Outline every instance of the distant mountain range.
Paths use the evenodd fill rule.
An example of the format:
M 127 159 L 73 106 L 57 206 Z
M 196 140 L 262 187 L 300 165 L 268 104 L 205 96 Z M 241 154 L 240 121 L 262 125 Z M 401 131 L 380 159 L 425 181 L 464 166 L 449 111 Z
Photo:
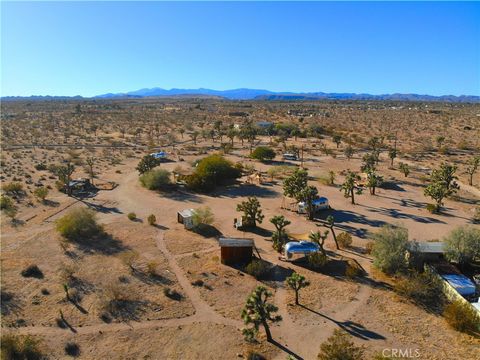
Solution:
M 480 103 L 480 96 L 466 95 L 457 96 L 449 95 L 437 96 L 413 94 L 387 94 L 379 95 L 348 93 L 329 93 L 317 92 L 305 93 L 283 92 L 274 92 L 266 90 L 244 88 L 228 90 L 215 90 L 202 88 L 196 89 L 177 89 L 175 88 L 168 90 L 160 88 L 147 88 L 124 93 L 108 93 L 92 97 L 95 98 L 103 99 L 124 98 L 166 97 L 192 97 L 196 96 L 209 97 L 218 97 L 233 100 L 336 100 L 372 100 L 395 101 L 420 101 L 429 102 L 433 101 L 442 102 L 467 102 Z M 2 97 L 2 100 L 14 100 L 29 99 L 33 100 L 76 99 L 84 99 L 80 96 L 71 97 L 59 96 L 32 96 L 30 97 Z

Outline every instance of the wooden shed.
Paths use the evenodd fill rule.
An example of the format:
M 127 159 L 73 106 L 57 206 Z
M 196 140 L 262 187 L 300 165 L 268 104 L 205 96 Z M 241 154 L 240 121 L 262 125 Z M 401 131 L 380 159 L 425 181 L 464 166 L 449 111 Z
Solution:
M 254 243 L 253 239 L 237 238 L 230 238 L 222 237 L 219 239 L 219 243 L 221 250 L 221 263 L 228 265 L 248 263 L 252 260 Z

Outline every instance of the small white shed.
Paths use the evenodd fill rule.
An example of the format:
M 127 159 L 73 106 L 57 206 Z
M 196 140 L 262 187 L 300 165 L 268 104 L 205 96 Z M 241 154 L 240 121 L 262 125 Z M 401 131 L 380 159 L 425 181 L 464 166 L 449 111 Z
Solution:
M 194 224 L 193 223 L 193 218 L 194 210 L 192 209 L 184 209 L 186 210 L 179 211 L 177 214 L 177 219 L 178 223 L 182 223 L 184 226 L 184 228 L 189 230 L 193 228 Z

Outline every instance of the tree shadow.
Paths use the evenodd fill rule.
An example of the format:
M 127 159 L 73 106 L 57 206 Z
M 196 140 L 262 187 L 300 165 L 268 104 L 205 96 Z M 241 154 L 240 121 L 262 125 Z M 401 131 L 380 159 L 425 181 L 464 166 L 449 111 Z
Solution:
M 169 230 L 169 227 L 162 225 L 158 224 L 154 224 L 153 226 L 158 229 L 161 230 Z
M 95 203 L 85 201 L 81 199 L 78 200 L 83 203 L 87 206 L 87 207 L 96 211 L 99 212 L 107 214 L 124 214 L 121 210 L 116 207 L 110 207 L 99 204 L 93 204 Z
M 112 235 L 105 233 L 86 239 L 77 240 L 75 243 L 80 250 L 87 254 L 91 254 L 98 253 L 105 255 L 112 255 L 129 250 L 129 247 L 124 245 L 121 240 L 114 238 Z
M 434 218 L 426 216 L 419 216 L 402 212 L 395 209 L 389 209 L 381 207 L 377 208 L 365 205 L 359 205 L 366 208 L 367 208 L 369 212 L 377 213 L 386 216 L 396 219 L 410 219 L 417 222 L 424 223 L 439 223 L 444 224 L 445 222 L 441 220 Z
M 400 186 L 397 182 L 393 181 L 384 181 L 380 187 L 382 189 L 394 191 L 405 192 L 405 189 Z
M 258 198 L 272 198 L 278 196 L 278 192 L 269 188 L 252 184 L 244 185 L 246 184 L 237 184 L 219 189 L 210 194 L 216 197 L 234 198 L 241 197 L 250 196 L 254 196 Z
M 359 338 L 363 340 L 385 340 L 386 338 L 382 335 L 375 332 L 367 329 L 363 326 L 361 324 L 350 321 L 345 321 L 341 322 L 301 304 L 298 305 L 303 308 L 334 323 L 338 326 L 343 330 L 353 336 Z
M 131 273 L 133 277 L 147 284 L 152 285 L 171 285 L 175 282 L 170 279 L 169 278 L 157 273 L 153 274 L 149 274 L 142 271 L 136 270 Z
M 57 207 L 61 204 L 59 202 L 48 199 L 44 199 L 42 202 L 44 205 L 52 207 Z
M 469 198 L 463 197 L 457 194 L 454 195 L 450 197 L 453 201 L 455 201 L 471 205 L 480 205 L 480 200 Z
M 297 360 L 304 360 L 304 358 L 294 352 L 283 345 L 277 342 L 276 340 L 272 339 L 268 341 L 268 342 L 277 347 L 286 353 L 293 357 Z
M 62 315 L 62 317 L 57 319 L 57 326 L 63 329 L 65 329 L 67 328 L 74 333 L 77 333 L 77 331 Z
M 203 203 L 203 199 L 199 196 L 198 195 L 191 192 L 184 191 L 177 189 L 173 190 L 167 191 L 162 191 L 159 195 L 166 198 L 176 201 L 182 202 L 186 202 Z

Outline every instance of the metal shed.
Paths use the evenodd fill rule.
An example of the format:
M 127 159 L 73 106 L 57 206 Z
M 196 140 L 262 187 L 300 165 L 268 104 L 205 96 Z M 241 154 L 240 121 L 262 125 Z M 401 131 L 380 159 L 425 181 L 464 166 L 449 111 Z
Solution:
M 253 254 L 254 243 L 253 239 L 239 238 L 230 238 L 222 237 L 218 239 L 221 250 L 221 263 L 224 264 L 229 265 L 247 263 L 251 261 Z
M 192 229 L 193 227 L 193 218 L 194 210 L 192 209 L 184 209 L 186 210 L 179 211 L 177 214 L 177 219 L 178 223 L 182 223 L 186 229 Z

